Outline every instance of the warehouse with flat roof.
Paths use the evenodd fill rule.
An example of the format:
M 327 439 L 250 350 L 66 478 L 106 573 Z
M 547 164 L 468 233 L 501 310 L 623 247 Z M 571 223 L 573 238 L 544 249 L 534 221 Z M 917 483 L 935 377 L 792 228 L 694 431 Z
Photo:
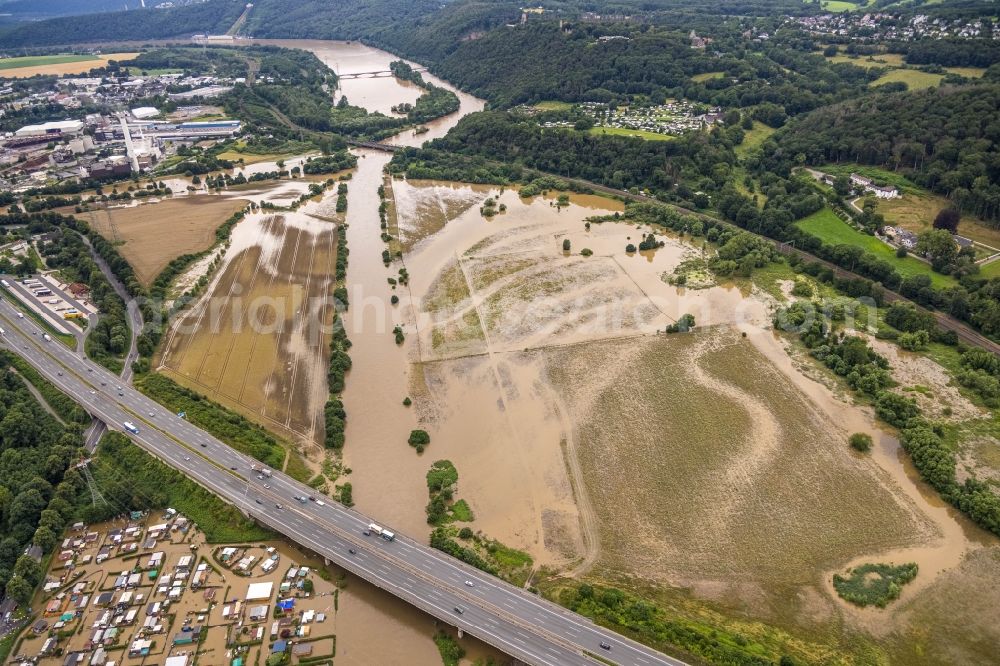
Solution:
M 19 129 L 14 133 L 16 137 L 52 136 L 57 137 L 65 135 L 76 136 L 82 132 L 84 124 L 81 120 L 63 120 L 61 121 L 52 121 L 40 124 L 27 125 Z

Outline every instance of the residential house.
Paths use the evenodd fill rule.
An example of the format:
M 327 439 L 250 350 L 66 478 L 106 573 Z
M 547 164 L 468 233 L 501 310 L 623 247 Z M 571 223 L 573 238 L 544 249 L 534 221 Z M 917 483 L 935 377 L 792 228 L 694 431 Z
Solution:
M 865 191 L 874 194 L 877 198 L 890 199 L 898 197 L 899 193 L 895 187 L 889 186 L 883 186 L 877 185 L 870 179 L 859 174 L 853 173 L 850 176 L 850 181 L 854 184 L 860 187 Z

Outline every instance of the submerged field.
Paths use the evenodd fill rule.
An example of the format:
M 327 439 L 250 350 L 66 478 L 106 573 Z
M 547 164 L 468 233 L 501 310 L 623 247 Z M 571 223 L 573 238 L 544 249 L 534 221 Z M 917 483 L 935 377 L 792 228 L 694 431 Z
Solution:
M 804 588 L 815 603 L 821 595 L 821 573 L 858 554 L 917 543 L 933 533 L 900 495 L 885 487 L 876 465 L 849 453 L 844 430 L 821 415 L 749 341 L 722 327 L 685 335 L 639 341 L 599 343 L 550 355 L 547 372 L 569 408 L 588 491 L 600 518 L 601 564 L 609 569 L 710 591 L 713 595 L 743 597 L 746 602 L 776 609 Z
M 336 251 L 335 223 L 300 212 L 250 215 L 237 225 L 219 271 L 200 301 L 172 324 L 156 364 L 158 370 L 178 382 L 241 413 L 292 440 L 310 445 L 323 440 L 323 405 L 327 397 L 326 374 L 330 323 L 334 313 L 331 295 Z M 317 213 L 325 212 L 324 204 L 318 204 Z
M 215 231 L 226 219 L 246 205 L 245 199 L 210 196 L 187 196 L 128 207 L 97 210 L 77 215 L 107 239 L 120 244 L 119 250 L 132 266 L 141 282 L 147 287 L 169 262 L 180 255 L 205 251 L 216 241 Z
M 957 646 L 936 629 L 934 646 L 919 627 L 940 613 L 962 618 L 964 636 L 996 636 L 986 617 L 957 607 L 960 593 L 1000 567 L 995 544 L 952 515 L 901 460 L 895 440 L 878 429 L 871 414 L 845 401 L 803 372 L 812 362 L 768 330 L 775 296 L 735 288 L 677 289 L 662 279 L 681 261 L 699 253 L 677 238 L 662 234 L 663 249 L 626 255 L 624 245 L 648 230 L 614 222 L 583 227 L 587 216 L 614 210 L 614 201 L 574 195 L 565 209 L 555 206 L 555 194 L 523 200 L 511 189 L 396 180 L 391 185 L 409 285 L 387 285 L 400 265 L 378 265 L 378 217 L 357 214 L 350 228 L 356 287 L 378 300 L 397 294 L 402 302 L 385 310 L 386 323 L 367 332 L 383 315 L 381 308 L 351 313 L 355 362 L 344 398 L 350 417 L 345 455 L 359 506 L 414 534 L 424 529 L 425 473 L 432 460 L 449 459 L 460 472 L 458 496 L 472 509 L 474 530 L 530 553 L 538 565 L 571 577 L 618 585 L 668 606 L 679 617 L 762 637 L 818 662 L 949 663 L 944 654 L 966 661 L 984 655 L 982 637 Z M 861 562 L 915 561 L 922 571 L 888 610 L 857 609 L 835 596 L 831 576 Z M 849 433 L 870 432 L 880 445 L 869 457 L 855 454 L 846 444 Z M 426 428 L 432 439 L 423 457 L 406 448 L 406 434 L 414 427 Z M 700 325 L 694 334 L 665 335 L 662 328 L 689 311 Z M 382 331 L 399 323 L 407 334 L 401 347 Z M 506 207 L 492 218 L 480 212 L 487 197 Z M 364 163 L 354 182 L 369 187 Z M 372 264 L 358 270 L 358 249 Z M 399 396 L 412 397 L 412 408 L 401 405 Z M 382 181 L 372 168 L 371 188 Z

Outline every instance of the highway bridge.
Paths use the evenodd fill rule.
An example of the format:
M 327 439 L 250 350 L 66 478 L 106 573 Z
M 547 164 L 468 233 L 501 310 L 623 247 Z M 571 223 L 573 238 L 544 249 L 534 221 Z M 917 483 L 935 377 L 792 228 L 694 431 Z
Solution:
M 115 375 L 77 355 L 56 340 L 44 340 L 43 331 L 30 317 L 18 318 L 18 312 L 6 299 L 0 299 L 0 344 L 20 354 L 48 380 L 115 431 L 124 431 L 123 422 L 136 424 L 138 433 L 127 433 L 135 443 L 166 464 L 185 473 L 190 478 L 261 523 L 350 572 L 439 619 L 525 663 L 544 666 L 611 663 L 635 666 L 684 666 L 682 662 L 619 635 L 557 605 L 481 571 L 401 534 L 392 541 L 362 534 L 373 519 L 334 502 L 296 501 L 295 497 L 313 495 L 316 491 L 276 471 L 265 486 L 251 469 L 258 461 L 237 451 L 133 389 Z

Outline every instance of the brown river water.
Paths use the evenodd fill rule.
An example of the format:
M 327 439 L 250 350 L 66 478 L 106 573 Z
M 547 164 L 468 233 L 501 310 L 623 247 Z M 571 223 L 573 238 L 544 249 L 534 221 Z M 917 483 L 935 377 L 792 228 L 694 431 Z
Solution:
M 560 209 L 548 198 L 520 199 L 513 190 L 445 183 L 392 183 L 392 190 L 410 283 L 408 288 L 389 286 L 400 265 L 382 265 L 377 193 L 389 155 L 359 149 L 359 165 L 350 183 L 348 221 L 350 311 L 345 315 L 353 363 L 343 400 L 349 415 L 345 458 L 359 508 L 412 535 L 427 534 L 425 473 L 433 460 L 452 459 L 459 472 L 458 497 L 467 499 L 476 517 L 472 528 L 532 554 L 537 564 L 583 572 L 596 562 L 594 520 L 574 457 L 573 426 L 545 371 L 546 350 L 609 339 L 648 336 L 686 312 L 694 312 L 699 324 L 736 326 L 833 423 L 846 432 L 870 432 L 879 444 L 871 457 L 878 474 L 919 522 L 930 525 L 931 536 L 924 544 L 883 553 L 862 553 L 841 568 L 869 561 L 916 561 L 922 573 L 903 592 L 902 600 L 916 596 L 944 572 L 956 568 L 970 551 L 994 543 L 922 484 L 893 437 L 880 430 L 871 412 L 854 406 L 804 373 L 769 327 L 773 301 L 732 288 L 685 290 L 672 287 L 659 277 L 695 251 L 688 244 L 670 243 L 655 252 L 624 257 L 616 250 L 642 233 L 623 224 L 582 228 L 585 217 L 620 210 L 620 204 L 600 197 L 572 196 L 570 206 Z M 274 42 L 308 49 L 340 73 L 384 70 L 395 56 L 363 45 L 312 41 Z M 387 113 L 393 104 L 415 100 L 419 89 L 390 77 L 342 80 L 340 92 L 354 104 Z M 465 114 L 484 108 L 482 101 L 460 92 L 461 111 L 428 124 L 430 133 L 403 133 L 391 142 L 412 146 L 444 134 Z M 826 589 L 851 623 L 878 633 L 879 612 L 847 606 L 834 595 L 825 572 Z M 431 432 L 432 444 L 419 456 L 405 443 L 409 431 L 420 426 Z M 506 212 L 487 220 L 478 211 L 487 196 L 507 206 Z M 563 238 L 571 239 L 574 254 L 587 246 L 595 255 L 584 261 L 561 252 Z M 402 324 L 407 336 L 403 346 L 393 343 L 393 326 Z M 444 312 L 427 303 L 442 294 L 441 284 L 447 285 Z M 438 85 L 451 86 L 425 72 L 424 77 Z M 415 401 L 410 409 L 401 404 L 407 395 Z M 394 293 L 402 300 L 396 307 L 388 301 Z
M 348 381 L 354 386 L 343 396 L 350 416 L 347 436 L 353 449 L 366 457 L 345 455 L 346 466 L 356 465 L 355 473 L 346 478 L 355 486 L 355 501 L 361 510 L 370 511 L 388 523 L 403 528 L 396 511 L 381 512 L 388 504 L 418 508 L 421 516 L 427 493 L 423 477 L 426 467 L 415 476 L 394 464 L 416 458 L 405 440 L 415 421 L 400 405 L 405 393 L 407 367 L 404 350 L 393 344 L 391 328 L 376 331 L 374 326 L 362 327 L 357 319 L 364 310 L 361 296 L 354 306 L 355 294 L 378 295 L 387 287 L 386 272 L 381 262 L 377 189 L 390 154 L 358 149 L 359 166 L 349 184 L 348 241 L 351 253 L 348 277 L 352 305 L 344 319 L 353 343 L 351 354 L 354 366 Z M 438 626 L 430 617 L 361 580 L 351 578 L 350 594 L 342 598 L 337 627 L 337 664 L 440 664 L 440 657 L 431 639 Z M 386 70 L 396 56 L 355 42 L 347 43 L 318 40 L 254 40 L 259 43 L 309 50 L 339 74 Z M 338 95 L 346 95 L 352 104 L 389 114 L 391 105 L 416 101 L 421 89 L 390 76 L 371 79 L 343 79 Z M 430 132 L 415 136 L 410 130 L 389 141 L 412 146 L 445 134 L 463 115 L 483 109 L 483 101 L 456 91 L 462 104 L 459 112 L 426 124 Z M 502 657 L 491 648 L 467 636 L 461 643 L 468 653 L 464 663 L 486 657 Z M 418 537 L 429 530 L 421 517 L 420 522 L 406 523 L 407 532 Z M 275 168 L 271 162 L 245 166 L 247 174 Z M 377 443 L 394 444 L 395 451 L 378 458 Z M 448 84 L 426 73 L 425 80 L 455 90 Z M 391 321 L 387 295 L 380 313 Z M 400 443 L 397 433 L 406 430 Z M 377 635 L 377 647 L 371 640 Z
M 651 337 L 685 312 L 694 313 L 699 324 L 732 327 L 740 331 L 833 425 L 846 432 L 869 432 L 879 444 L 870 456 L 874 472 L 929 534 L 924 544 L 881 553 L 861 553 L 840 568 L 871 561 L 917 561 L 921 574 L 903 590 L 902 600 L 912 599 L 944 573 L 957 568 L 972 550 L 997 545 L 923 486 L 894 438 L 880 429 L 870 411 L 859 408 L 807 374 L 770 329 L 773 298 L 728 287 L 690 290 L 670 286 L 660 277 L 698 250 L 674 239 L 659 250 L 627 256 L 620 249 L 644 232 L 623 224 L 582 226 L 586 217 L 621 210 L 621 204 L 601 197 L 574 195 L 562 209 L 549 197 L 520 198 L 513 189 L 431 182 L 393 181 L 391 188 L 410 286 L 389 286 L 402 264 L 382 265 L 377 192 L 389 154 L 358 149 L 359 164 L 349 184 L 347 221 L 350 256 L 348 287 L 351 306 L 343 319 L 350 337 L 352 365 L 343 399 L 349 415 L 344 456 L 357 508 L 412 536 L 427 535 L 425 474 L 433 460 L 451 459 L 459 471 L 458 497 L 466 500 L 476 516 L 471 528 L 530 553 L 537 563 L 581 574 L 599 561 L 597 522 L 577 460 L 571 411 L 551 383 L 546 362 L 555 351 L 607 341 Z M 370 636 L 379 632 L 379 663 L 438 664 L 431 618 L 354 579 L 338 619 L 338 659 L 346 663 L 370 663 Z M 386 70 L 394 55 L 359 44 L 309 40 L 267 40 L 254 42 L 307 49 L 340 74 Z M 389 114 L 391 105 L 415 101 L 420 89 L 391 77 L 344 79 L 338 92 L 355 105 Z M 445 134 L 464 115 L 484 108 L 483 101 L 460 92 L 461 111 L 427 124 L 427 134 L 402 133 L 389 142 L 412 146 Z M 878 610 L 861 610 L 840 602 L 829 583 L 831 572 L 822 572 L 825 590 L 849 623 L 879 634 L 892 628 Z M 433 439 L 422 456 L 405 443 L 410 430 L 425 427 Z M 478 210 L 488 196 L 507 209 L 490 220 Z M 489 649 L 467 638 L 463 643 L 473 656 L 489 655 Z M 397 346 L 392 330 L 398 324 L 406 331 L 406 343 Z M 273 169 L 271 162 L 245 166 L 247 173 Z M 286 195 L 295 197 L 306 184 L 294 183 Z M 572 254 L 561 251 L 563 239 L 571 240 Z M 593 257 L 580 258 L 579 249 L 591 248 Z M 427 81 L 452 88 L 425 72 Z M 415 403 L 407 409 L 401 402 L 409 395 Z

